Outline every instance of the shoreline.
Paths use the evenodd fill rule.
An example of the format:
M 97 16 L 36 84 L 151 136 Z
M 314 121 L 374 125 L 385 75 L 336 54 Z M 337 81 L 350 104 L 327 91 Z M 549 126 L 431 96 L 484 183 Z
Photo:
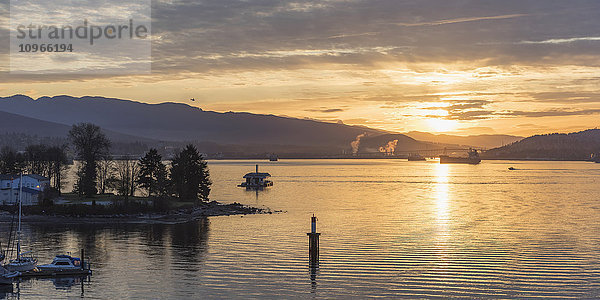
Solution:
M 252 214 L 267 214 L 280 213 L 283 211 L 273 211 L 268 208 L 258 208 L 244 205 L 237 203 L 225 204 L 213 201 L 201 207 L 173 210 L 163 213 L 114 214 L 108 215 L 79 215 L 75 216 L 67 215 L 41 215 L 37 214 L 33 215 L 23 215 L 21 220 L 25 223 L 40 224 L 140 224 L 178 224 L 185 223 L 201 219 L 206 217 L 219 216 L 247 215 Z M 13 215 L 3 210 L 0 214 L 0 223 L 10 223 L 13 219 Z
M 318 157 L 319 156 L 311 157 L 287 157 L 279 157 L 280 160 L 364 160 L 368 159 L 375 160 L 407 160 L 407 157 L 396 157 L 392 156 L 388 157 L 371 157 L 367 156 L 345 157 L 328 157 L 324 156 Z M 501 160 L 512 161 L 533 161 L 556 162 L 594 162 L 588 159 L 564 159 L 542 158 L 513 158 L 491 157 L 481 157 L 482 161 L 486 160 L 493 161 Z M 277 161 L 272 162 L 267 159 L 263 157 L 258 158 L 244 157 L 220 158 L 213 158 L 209 157 L 205 159 L 210 162 L 211 161 L 225 161 L 229 160 L 233 161 L 250 160 L 254 161 L 259 160 L 263 161 L 267 163 L 276 163 Z

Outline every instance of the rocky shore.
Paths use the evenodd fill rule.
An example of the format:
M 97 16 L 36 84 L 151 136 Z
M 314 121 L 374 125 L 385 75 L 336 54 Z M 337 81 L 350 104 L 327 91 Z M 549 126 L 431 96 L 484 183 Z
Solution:
M 54 214 L 50 215 L 24 215 L 22 218 L 23 222 L 28 223 L 70 224 L 106 224 L 110 223 L 131 224 L 176 224 L 189 222 L 206 217 L 215 216 L 245 215 L 252 214 L 267 214 L 278 213 L 282 211 L 273 211 L 267 208 L 257 208 L 243 205 L 238 203 L 228 204 L 224 204 L 213 201 L 198 207 L 173 210 L 163 213 L 114 214 L 112 215 L 79 215 L 75 216 Z M 0 222 L 11 222 L 13 215 L 7 212 L 0 212 Z

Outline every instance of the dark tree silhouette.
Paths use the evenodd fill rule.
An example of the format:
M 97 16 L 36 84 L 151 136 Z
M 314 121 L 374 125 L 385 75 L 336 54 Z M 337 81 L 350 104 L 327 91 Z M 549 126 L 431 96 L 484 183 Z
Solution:
M 149 196 L 162 196 L 166 193 L 167 183 L 167 174 L 166 167 L 162 162 L 162 158 L 157 149 L 151 148 L 145 155 L 145 156 L 139 159 L 140 171 L 137 180 L 140 187 L 146 190 Z
M 136 178 L 138 177 L 139 169 L 139 165 L 137 161 L 131 160 L 127 158 L 122 158 L 114 161 L 112 173 L 113 178 L 109 181 L 112 181 L 115 189 L 119 195 L 123 196 L 125 201 L 125 205 L 128 206 L 129 204 L 129 197 L 133 197 L 135 193 L 137 187 L 137 183 Z
M 69 132 L 69 136 L 74 146 L 78 159 L 82 162 L 78 172 L 77 189 L 80 195 L 84 195 L 87 197 L 91 197 L 97 193 L 96 183 L 97 177 L 97 165 L 99 160 L 108 156 L 111 144 L 107 137 L 102 132 L 99 126 L 89 123 L 81 123 L 73 126 Z M 95 199 L 91 202 L 95 206 Z
M 209 172 L 207 164 L 202 155 L 200 155 L 195 147 L 190 144 L 185 147 L 183 151 L 176 153 L 172 161 L 171 174 L 171 179 L 175 193 L 181 200 L 194 200 L 198 205 L 198 201 L 208 201 L 209 197 L 211 182 L 209 176 Z
M 16 174 L 20 173 L 24 170 L 25 166 L 25 160 L 23 155 L 18 153 L 13 149 L 5 145 L 0 151 L 0 174 Z
M 68 161 L 66 151 L 67 145 L 61 146 L 52 146 L 47 148 L 47 153 L 46 153 L 49 164 L 48 169 L 49 167 L 48 175 L 53 187 L 57 190 L 59 195 L 61 194 L 62 182 L 62 173 L 66 171 L 69 168 L 67 167 Z
M 52 187 L 56 189 L 60 195 L 62 183 L 62 174 L 66 169 L 67 160 L 66 149 L 66 145 L 60 146 L 48 146 L 44 144 L 33 144 L 26 147 L 24 156 L 25 162 L 25 172 L 32 174 L 35 174 L 47 177 L 50 181 Z

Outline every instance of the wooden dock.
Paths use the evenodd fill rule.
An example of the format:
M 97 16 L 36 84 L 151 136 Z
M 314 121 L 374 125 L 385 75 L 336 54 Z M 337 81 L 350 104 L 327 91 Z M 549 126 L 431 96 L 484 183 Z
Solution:
M 71 276 L 87 276 L 92 274 L 92 271 L 89 269 L 64 270 L 36 270 L 38 269 L 26 272 L 21 272 L 21 275 L 17 276 L 20 278 L 43 277 L 50 277 Z

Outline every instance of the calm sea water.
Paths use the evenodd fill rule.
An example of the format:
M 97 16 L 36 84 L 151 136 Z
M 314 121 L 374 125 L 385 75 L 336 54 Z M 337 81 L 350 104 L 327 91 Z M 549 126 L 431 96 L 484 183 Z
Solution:
M 262 171 L 271 172 L 275 184 L 271 189 L 255 193 L 236 187 L 244 173 L 253 171 L 255 161 L 211 161 L 209 165 L 214 184 L 211 198 L 226 202 L 235 202 L 287 211 L 282 214 L 215 217 L 180 225 L 128 225 L 42 226 L 30 224 L 25 226 L 26 245 L 33 248 L 42 262 L 49 261 L 54 254 L 86 248 L 92 259 L 94 273 L 89 282 L 74 278 L 55 280 L 28 280 L 0 290 L 0 297 L 34 299 L 83 297 L 111 299 L 124 298 L 155 299 L 226 298 L 356 298 L 375 297 L 412 298 L 455 297 L 478 298 L 600 298 L 600 164 L 577 162 L 525 162 L 485 161 L 479 165 L 441 165 L 435 162 L 409 162 L 401 160 L 282 160 L 278 162 L 260 162 Z M 321 234 L 321 263 L 318 269 L 309 269 L 307 236 L 312 212 L 318 217 L 318 230 Z M 9 225 L 0 223 L 4 243 Z M 518 169 L 509 172 L 510 165 Z

